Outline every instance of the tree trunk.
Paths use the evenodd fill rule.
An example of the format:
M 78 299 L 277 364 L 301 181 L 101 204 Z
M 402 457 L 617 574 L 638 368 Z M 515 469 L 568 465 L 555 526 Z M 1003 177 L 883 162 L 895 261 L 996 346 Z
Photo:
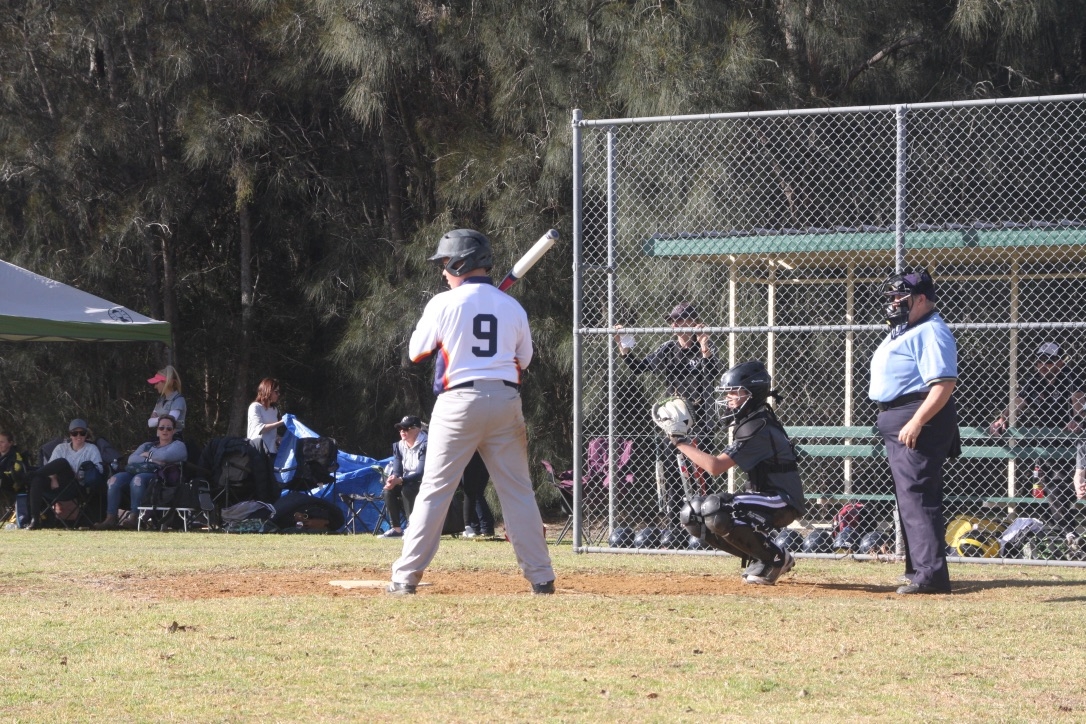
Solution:
M 242 202 L 239 209 L 240 253 L 241 322 L 237 369 L 228 427 L 228 436 L 245 436 L 247 407 L 249 396 L 249 377 L 251 364 L 253 311 L 255 294 L 252 267 L 252 244 L 250 210 L 248 203 Z

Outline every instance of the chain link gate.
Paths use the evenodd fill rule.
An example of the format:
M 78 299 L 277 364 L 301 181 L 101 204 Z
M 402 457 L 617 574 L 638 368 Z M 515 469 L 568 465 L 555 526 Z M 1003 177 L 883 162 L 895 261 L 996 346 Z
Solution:
M 713 389 L 726 369 L 751 358 L 764 361 L 783 397 L 774 407 L 796 445 L 809 511 L 788 536 L 804 553 L 874 555 L 900 552 L 889 467 L 874 425 L 878 411 L 867 397 L 871 356 L 886 332 L 880 286 L 887 276 L 906 266 L 927 268 L 937 281 L 939 309 L 958 339 L 960 375 L 956 390 L 964 453 L 945 466 L 947 536 L 961 541 L 951 553 L 992 561 L 1005 557 L 1066 564 L 1081 560 L 1075 525 L 1076 414 L 1082 401 L 1077 373 L 1086 367 L 1086 95 L 1026 99 L 634 119 L 586 120 L 574 112 L 574 547 L 580 551 L 649 550 L 689 551 L 693 545 L 678 523 L 683 481 L 676 454 L 651 421 L 651 406 L 678 384 L 691 397 L 711 454 L 727 445 L 729 430 L 716 428 Z M 708 333 L 708 351 L 690 355 L 691 371 L 678 383 L 651 362 L 651 354 L 669 341 L 700 346 L 696 333 Z M 1044 371 L 1038 352 L 1046 344 L 1058 345 L 1066 367 L 1063 399 L 1039 396 L 1035 375 Z M 735 468 L 715 479 L 687 470 L 694 491 L 734 491 L 744 484 Z M 668 315 L 683 305 L 692 306 L 701 330 L 673 329 Z M 992 422 L 1008 411 L 1007 431 L 993 435 Z

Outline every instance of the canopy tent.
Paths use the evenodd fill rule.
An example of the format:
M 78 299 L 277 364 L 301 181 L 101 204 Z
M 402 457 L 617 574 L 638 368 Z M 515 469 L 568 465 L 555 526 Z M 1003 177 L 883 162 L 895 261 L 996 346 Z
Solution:
M 157 341 L 170 345 L 170 324 L 143 316 L 127 308 L 0 260 L 0 341 Z

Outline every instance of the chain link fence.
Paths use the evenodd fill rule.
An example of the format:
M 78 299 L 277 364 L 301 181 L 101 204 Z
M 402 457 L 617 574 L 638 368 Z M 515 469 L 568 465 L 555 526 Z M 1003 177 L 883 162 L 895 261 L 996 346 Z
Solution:
M 690 550 L 696 547 L 678 524 L 684 477 L 673 449 L 651 422 L 651 404 L 678 391 L 692 402 L 705 448 L 716 454 L 728 443 L 730 430 L 715 424 L 714 389 L 725 369 L 752 358 L 764 361 L 783 396 L 775 410 L 796 444 L 809 511 L 780 538 L 799 552 L 820 555 L 891 555 L 901 550 L 888 465 L 874 426 L 878 411 L 868 398 L 870 357 L 886 333 L 880 287 L 887 276 L 907 266 L 930 270 L 938 286 L 938 307 L 958 338 L 960 378 L 956 389 L 964 452 L 945 466 L 949 553 L 977 560 L 1017 559 L 1065 563 L 1080 560 L 1073 478 L 1086 357 L 1086 95 L 998 101 L 614 120 L 574 119 L 575 280 L 574 545 L 583 550 Z M 715 479 L 688 468 L 687 480 L 696 492 L 735 491 L 746 482 L 737 469 Z

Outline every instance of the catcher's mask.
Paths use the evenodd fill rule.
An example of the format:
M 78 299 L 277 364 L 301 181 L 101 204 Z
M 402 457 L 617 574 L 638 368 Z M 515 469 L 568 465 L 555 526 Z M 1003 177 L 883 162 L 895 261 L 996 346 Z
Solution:
M 889 277 L 882 286 L 882 294 L 886 300 L 885 315 L 886 321 L 889 326 L 894 327 L 907 323 L 912 304 L 913 295 L 923 294 L 933 303 L 936 299 L 936 289 L 932 278 L 924 269 L 916 271 L 906 271 Z
M 443 235 L 439 241 L 436 251 L 428 260 L 438 264 L 455 277 L 461 277 L 478 268 L 483 268 L 489 272 L 493 266 L 493 256 L 488 238 L 480 232 L 469 229 L 456 229 Z
M 761 361 L 752 360 L 738 365 L 725 372 L 720 381 L 720 386 L 716 388 L 716 407 L 721 420 L 726 424 L 734 424 L 764 405 L 771 394 L 771 380 L 768 372 Z

